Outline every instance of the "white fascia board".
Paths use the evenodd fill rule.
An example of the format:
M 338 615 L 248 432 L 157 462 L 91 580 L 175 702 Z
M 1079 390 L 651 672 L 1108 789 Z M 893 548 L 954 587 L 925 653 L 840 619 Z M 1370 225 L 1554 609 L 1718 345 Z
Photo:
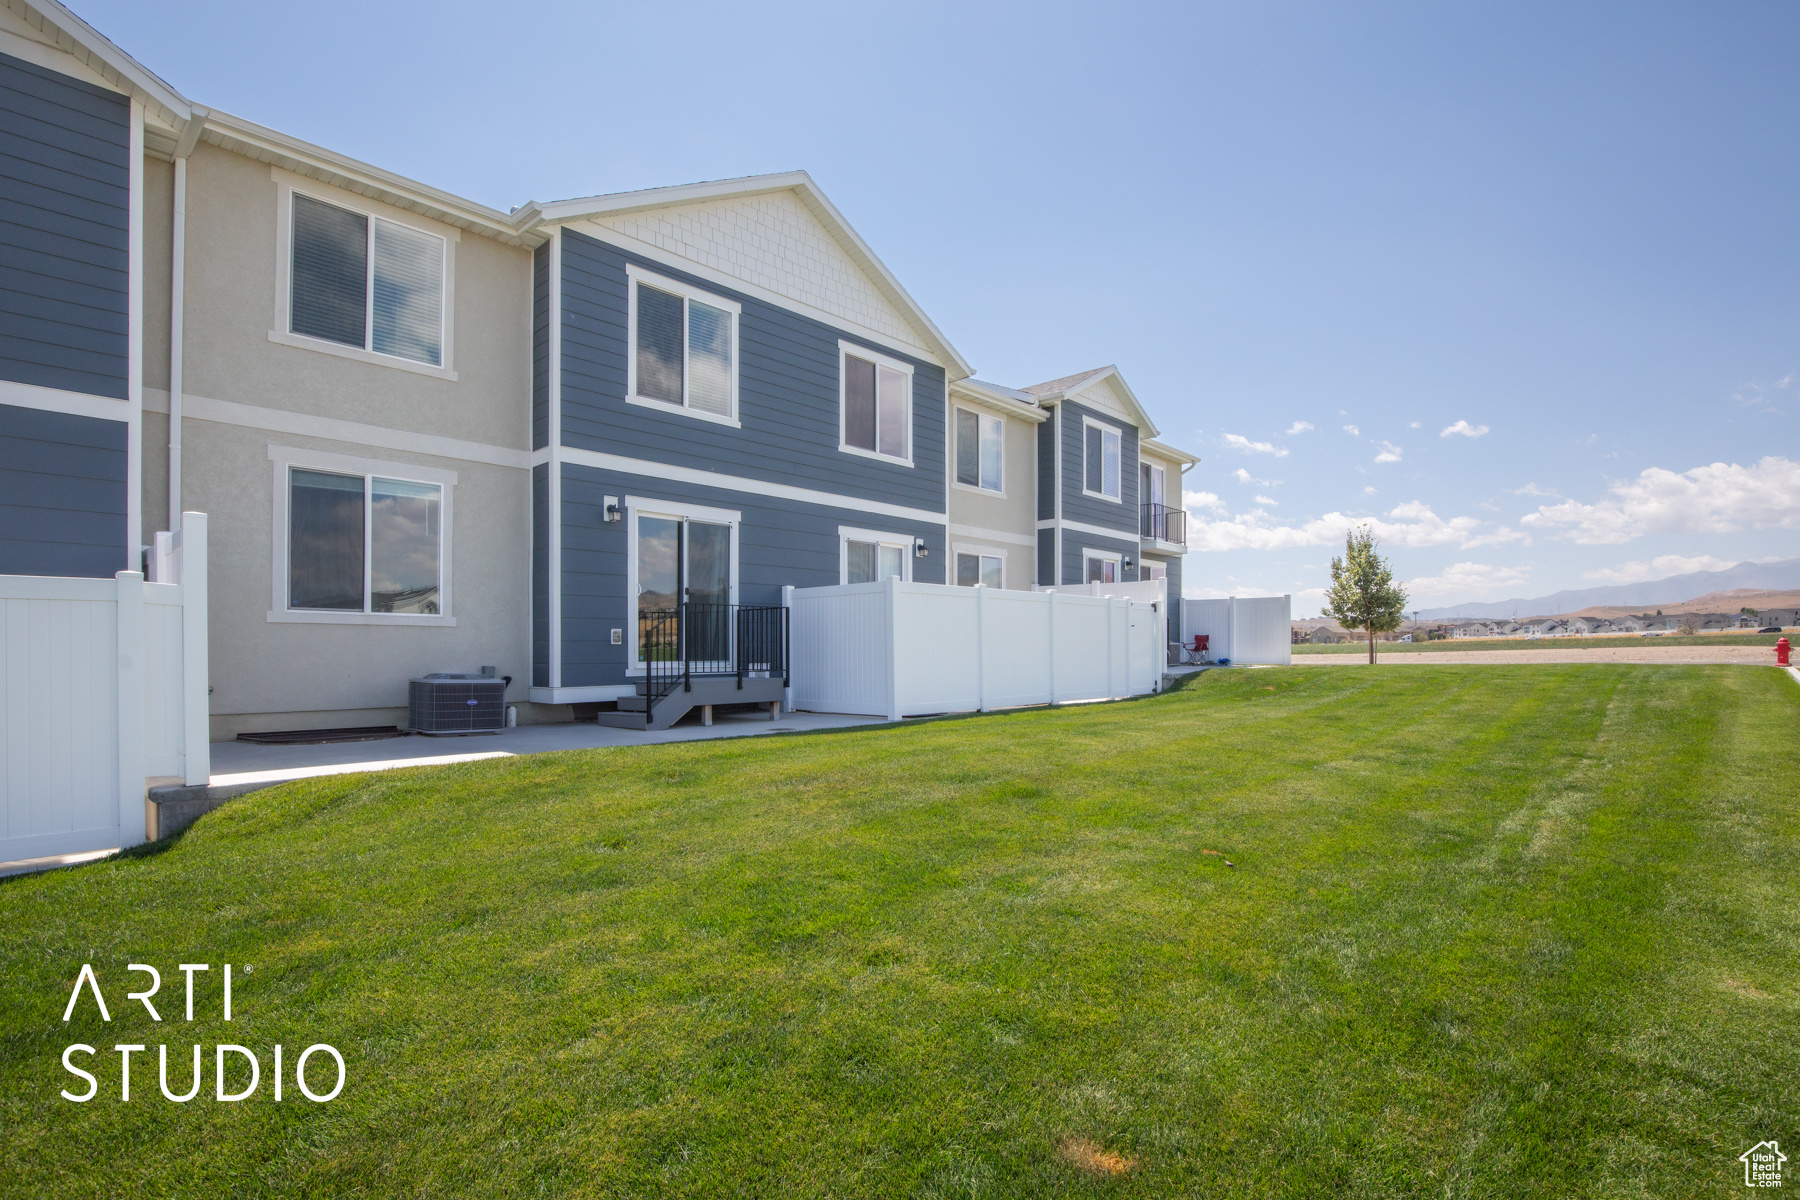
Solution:
M 191 104 L 173 88 L 117 46 L 57 0 L 0 0 L 10 9 L 52 39 L 53 43 L 119 85 L 169 125 L 181 129 L 192 116 Z
M 545 203 L 531 202 L 520 208 L 510 220 L 521 233 L 541 225 L 612 216 L 721 198 L 739 198 L 786 190 L 796 192 L 802 203 L 827 229 L 856 264 L 870 276 L 889 301 L 907 315 L 946 370 L 949 382 L 965 379 L 973 374 L 972 368 L 804 170 L 738 178 Z
M 501 212 L 214 109 L 206 115 L 203 137 L 210 143 L 310 178 L 512 245 L 530 249 L 545 240 L 544 234 L 525 235 L 516 230 L 513 218 Z
M 1140 439 L 1139 449 L 1140 457 L 1147 456 L 1181 464 L 1192 465 L 1200 462 L 1201 458 L 1151 438 Z
M 977 407 L 1003 417 L 1020 419 L 1035 424 L 1048 420 L 1048 411 L 1032 400 L 1029 405 L 1016 399 L 979 387 L 972 387 L 967 379 L 950 385 L 950 395 L 954 403 Z

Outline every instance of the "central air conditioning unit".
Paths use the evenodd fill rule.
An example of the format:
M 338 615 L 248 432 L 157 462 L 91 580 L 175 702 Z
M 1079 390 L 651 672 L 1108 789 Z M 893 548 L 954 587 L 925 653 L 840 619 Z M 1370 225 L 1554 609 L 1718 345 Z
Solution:
M 435 736 L 500 732 L 505 726 L 506 715 L 504 702 L 505 680 L 482 675 L 435 673 L 410 680 L 407 728 L 415 733 Z

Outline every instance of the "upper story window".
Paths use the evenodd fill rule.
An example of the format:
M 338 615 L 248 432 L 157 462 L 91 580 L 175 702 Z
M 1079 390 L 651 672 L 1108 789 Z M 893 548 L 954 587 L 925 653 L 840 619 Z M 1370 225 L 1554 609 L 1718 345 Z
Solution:
M 997 492 L 1003 491 L 1003 448 L 1004 423 L 1001 418 L 958 407 L 955 411 L 956 467 L 956 481 L 961 485 Z
M 629 401 L 670 406 L 697 417 L 738 426 L 737 326 L 742 307 L 735 302 L 641 270 L 629 266 L 631 343 Z
M 912 466 L 910 436 L 911 416 L 912 366 L 899 360 L 891 359 L 847 342 L 840 342 L 841 412 L 841 449 Z
M 446 240 L 408 226 L 327 203 L 295 191 L 292 197 L 289 332 L 436 367 L 443 367 Z
M 1122 441 L 1120 432 L 1111 426 L 1084 419 L 1084 493 L 1117 502 L 1121 499 L 1120 493 Z

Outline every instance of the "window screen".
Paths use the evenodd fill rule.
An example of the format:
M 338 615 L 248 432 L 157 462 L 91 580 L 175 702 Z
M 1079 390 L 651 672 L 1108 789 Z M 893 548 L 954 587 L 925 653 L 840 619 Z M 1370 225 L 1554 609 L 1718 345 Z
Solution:
M 728 417 L 731 412 L 732 348 L 731 313 L 689 298 L 688 303 L 688 357 L 689 381 L 687 402 L 691 408 Z
M 442 334 L 444 242 L 435 236 L 379 219 L 372 228 L 374 252 L 372 350 L 435 366 L 442 365 Z
M 639 396 L 679 405 L 683 403 L 684 386 L 683 317 L 684 298 L 640 283 L 636 285 L 637 292 L 636 337 L 636 389 Z
M 290 476 L 289 521 L 289 607 L 297 609 L 364 611 L 364 478 L 294 468 Z
M 1113 499 L 1119 499 L 1121 476 L 1121 436 L 1116 430 L 1090 424 L 1085 426 L 1084 451 L 1084 487 L 1087 491 L 1101 494 Z
M 845 444 L 871 451 L 876 450 L 876 368 L 874 363 L 852 356 L 846 356 L 844 361 L 845 379 Z
M 956 448 L 957 482 L 971 486 L 980 486 L 980 422 L 977 414 L 967 410 L 957 409 L 956 414 Z
M 368 230 L 367 217 L 294 193 L 292 213 L 291 332 L 361 348 L 365 346 L 366 324 Z
M 854 583 L 876 582 L 877 556 L 878 546 L 874 543 L 851 540 L 846 543 L 846 583 Z

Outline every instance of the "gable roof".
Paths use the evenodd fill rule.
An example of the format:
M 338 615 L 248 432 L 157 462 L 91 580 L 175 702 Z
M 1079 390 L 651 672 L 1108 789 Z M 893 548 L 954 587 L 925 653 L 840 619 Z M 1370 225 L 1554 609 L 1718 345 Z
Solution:
M 972 375 L 972 368 L 829 200 L 805 171 L 793 171 L 549 202 L 529 202 L 511 215 L 515 228 L 521 235 L 571 222 L 612 218 L 710 201 L 738 200 L 775 193 L 790 193 L 821 227 L 849 260 L 869 279 L 878 294 L 899 312 L 923 345 L 941 360 L 952 382 Z
M 65 52 L 115 86 L 144 104 L 148 112 L 181 134 L 193 116 L 192 104 L 180 93 L 85 22 L 57 0 L 0 0 L 1 4 L 47 38 L 50 44 Z
M 1089 390 L 1103 382 L 1110 383 L 1114 392 L 1121 398 L 1128 415 L 1138 426 L 1143 436 L 1155 438 L 1160 432 L 1115 365 L 1107 365 L 1031 386 L 1022 389 L 1036 397 L 1042 403 L 1074 398 L 1076 393 Z

